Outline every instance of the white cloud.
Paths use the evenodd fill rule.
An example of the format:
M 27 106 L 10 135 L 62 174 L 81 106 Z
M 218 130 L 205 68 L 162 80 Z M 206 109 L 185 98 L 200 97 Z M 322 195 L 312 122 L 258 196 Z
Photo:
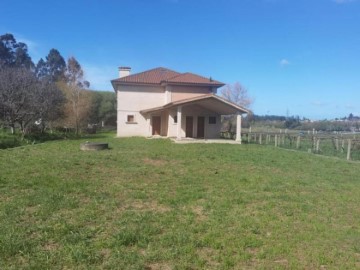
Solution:
M 286 59 L 282 59 L 280 62 L 280 66 L 284 67 L 285 66 L 290 65 L 290 62 Z
M 110 82 L 112 79 L 116 79 L 118 76 L 117 71 L 117 67 L 111 66 L 98 66 L 91 64 L 87 63 L 83 63 L 82 67 L 84 71 L 86 80 L 90 81 L 90 88 L 94 90 L 106 90 L 110 91 L 114 89 L 113 88 Z

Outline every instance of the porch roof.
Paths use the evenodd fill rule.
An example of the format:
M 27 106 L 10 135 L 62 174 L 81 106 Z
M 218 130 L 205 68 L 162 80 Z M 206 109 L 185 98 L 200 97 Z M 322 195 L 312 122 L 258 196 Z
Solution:
M 145 114 L 162 111 L 168 109 L 177 108 L 175 107 L 181 106 L 194 105 L 198 105 L 208 110 L 213 111 L 222 115 L 227 115 L 239 113 L 249 113 L 248 110 L 229 101 L 214 94 L 207 94 L 187 99 L 184 99 L 168 103 L 162 106 L 157 107 L 144 110 L 140 111 L 140 113 Z

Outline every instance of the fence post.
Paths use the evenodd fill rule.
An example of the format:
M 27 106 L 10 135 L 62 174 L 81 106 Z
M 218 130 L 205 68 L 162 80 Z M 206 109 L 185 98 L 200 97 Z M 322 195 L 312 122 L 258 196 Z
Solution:
M 319 153 L 319 151 L 320 139 L 317 139 L 316 146 L 316 153 Z
M 337 138 L 336 137 L 335 142 L 336 151 L 339 151 L 339 139 Z
M 346 140 L 342 139 L 341 146 L 341 153 L 345 152 L 344 151 L 345 145 L 345 141 Z
M 297 136 L 296 148 L 299 149 L 300 147 L 300 136 Z
M 350 160 L 351 158 L 351 146 L 352 142 L 351 139 L 348 139 L 348 143 L 347 156 L 347 160 Z
M 275 135 L 275 147 L 277 147 L 277 139 L 278 139 L 277 135 Z
M 251 141 L 251 133 L 248 133 L 248 143 L 252 142 Z
M 261 146 L 262 142 L 262 133 L 260 133 L 259 138 L 259 143 Z

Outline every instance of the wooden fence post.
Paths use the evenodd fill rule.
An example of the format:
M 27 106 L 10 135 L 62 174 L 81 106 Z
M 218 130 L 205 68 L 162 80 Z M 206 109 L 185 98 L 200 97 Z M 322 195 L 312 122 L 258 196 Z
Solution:
M 347 156 L 347 160 L 350 160 L 351 158 L 351 146 L 352 142 L 351 139 L 348 139 L 348 143 Z
M 337 138 L 336 137 L 335 142 L 336 151 L 339 151 L 339 139 Z
M 319 153 L 320 148 L 319 147 L 320 143 L 320 139 L 317 139 L 316 146 L 316 153 Z
M 296 148 L 299 149 L 300 147 L 300 136 L 297 136 Z
M 275 147 L 277 147 L 277 143 L 278 145 L 277 140 L 278 138 L 276 134 L 275 136 Z
M 261 146 L 262 142 L 262 134 L 260 132 L 259 139 L 259 143 Z
M 345 141 L 346 140 L 342 139 L 341 146 L 341 153 L 345 152 L 344 151 L 345 145 Z

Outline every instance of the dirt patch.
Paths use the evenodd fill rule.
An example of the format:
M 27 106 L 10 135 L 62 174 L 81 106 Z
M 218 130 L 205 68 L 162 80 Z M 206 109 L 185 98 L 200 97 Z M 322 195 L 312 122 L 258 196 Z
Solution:
M 56 243 L 51 241 L 49 242 L 48 242 L 44 245 L 43 246 L 43 250 L 48 251 L 53 251 L 58 249 L 59 247 L 60 246 Z
M 122 210 L 129 210 L 131 209 L 141 211 L 152 211 L 160 213 L 163 213 L 171 211 L 171 208 L 167 206 L 157 203 L 159 202 L 153 201 L 136 201 L 132 202 L 130 203 L 132 204 L 126 205 L 125 204 Z
M 288 265 L 288 260 L 286 259 L 277 259 L 279 260 L 275 260 L 274 262 L 281 265 L 286 266 Z
M 196 216 L 196 220 L 200 222 L 201 222 L 207 219 L 207 215 L 204 212 L 204 208 L 202 206 L 198 205 L 194 206 L 191 207 L 191 208 L 193 212 Z
M 204 247 L 197 250 L 197 253 L 200 258 L 205 261 L 208 267 L 210 268 L 214 268 L 219 266 L 221 264 L 215 259 L 218 254 L 217 250 L 208 247 Z
M 104 260 L 107 260 L 111 255 L 111 249 L 106 248 L 102 248 L 104 249 L 101 249 L 100 254 L 102 256 Z
M 145 158 L 144 160 L 143 158 L 143 162 L 146 164 L 157 166 L 162 166 L 168 163 L 166 160 L 154 159 Z
M 150 264 L 144 267 L 145 270 L 170 270 L 172 269 L 169 264 L 165 263 L 154 263 Z

